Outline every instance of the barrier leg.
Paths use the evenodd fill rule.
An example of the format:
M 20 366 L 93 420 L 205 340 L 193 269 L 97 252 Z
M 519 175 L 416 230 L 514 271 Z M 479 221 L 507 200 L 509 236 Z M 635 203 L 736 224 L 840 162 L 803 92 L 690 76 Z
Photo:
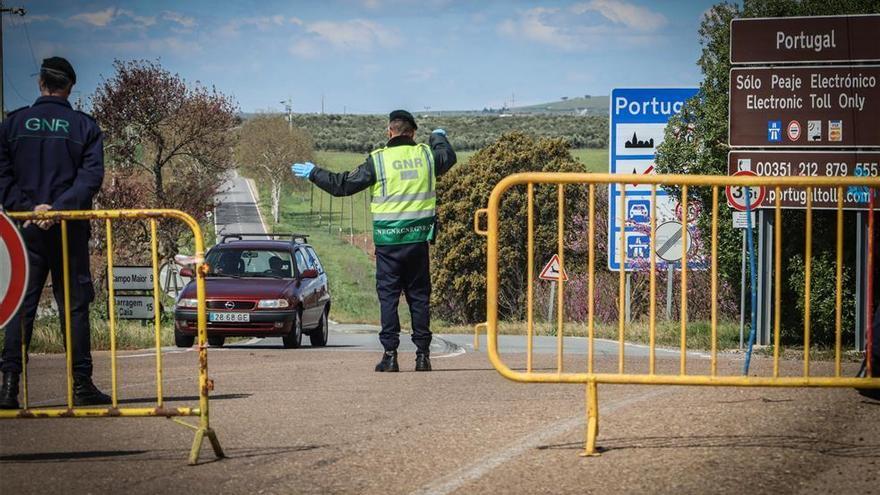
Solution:
M 598 390 L 596 381 L 591 381 L 587 384 L 586 391 L 586 404 L 587 414 L 586 435 L 585 450 L 579 455 L 583 457 L 599 456 L 601 454 L 596 447 L 596 439 L 598 435 L 599 427 Z
M 199 459 L 202 446 L 205 437 L 207 436 L 214 452 L 216 458 L 219 459 L 226 457 L 217 437 L 216 433 L 213 429 L 200 427 L 196 431 L 189 459 L 189 465 L 196 465 Z

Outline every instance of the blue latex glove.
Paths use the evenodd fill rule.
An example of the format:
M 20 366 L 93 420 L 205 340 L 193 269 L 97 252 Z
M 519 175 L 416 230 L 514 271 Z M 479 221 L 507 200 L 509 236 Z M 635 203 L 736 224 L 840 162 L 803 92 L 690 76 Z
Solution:
M 296 163 L 291 166 L 291 170 L 294 175 L 301 178 L 309 179 L 310 176 L 315 167 L 314 163 L 308 162 L 303 163 Z
M 445 136 L 446 136 L 446 132 L 444 129 L 440 128 L 433 130 L 432 133 L 439 134 Z

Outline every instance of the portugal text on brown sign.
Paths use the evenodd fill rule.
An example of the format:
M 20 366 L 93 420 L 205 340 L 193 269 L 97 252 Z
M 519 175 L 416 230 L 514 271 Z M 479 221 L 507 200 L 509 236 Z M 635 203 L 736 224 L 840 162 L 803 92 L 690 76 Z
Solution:
M 880 15 L 806 17 L 743 19 L 734 19 L 731 24 L 731 63 L 825 62 L 836 61 L 880 61 Z
M 728 154 L 728 174 L 732 175 L 740 170 L 749 170 L 759 176 L 785 177 L 790 176 L 835 177 L 853 176 L 858 177 L 880 177 L 880 152 L 838 151 L 733 151 Z M 843 188 L 844 209 L 868 209 L 870 199 L 867 187 L 854 186 Z M 825 187 L 812 189 L 812 207 L 818 209 L 831 209 L 838 207 L 839 189 Z M 782 188 L 780 192 L 781 204 L 783 208 L 806 208 L 807 191 L 803 188 Z M 775 207 L 776 197 L 775 188 L 769 187 L 766 195 L 759 208 Z M 874 203 L 880 207 L 880 197 Z
M 746 68 L 732 69 L 730 73 L 730 145 L 734 147 L 831 147 L 880 146 L 880 66 L 874 65 L 863 66 Z

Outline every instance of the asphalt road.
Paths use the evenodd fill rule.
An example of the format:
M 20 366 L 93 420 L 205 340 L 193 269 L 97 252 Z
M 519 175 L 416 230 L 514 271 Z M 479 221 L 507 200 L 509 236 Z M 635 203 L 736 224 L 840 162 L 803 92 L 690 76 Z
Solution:
M 0 493 L 152 493 L 170 491 L 201 493 L 622 493 L 877 493 L 880 451 L 880 403 L 863 399 L 850 390 L 754 389 L 680 387 L 600 386 L 600 446 L 606 450 L 600 458 L 581 458 L 584 422 L 583 387 L 574 385 L 525 385 L 506 381 L 489 366 L 485 354 L 471 350 L 471 336 L 438 336 L 434 346 L 433 373 L 414 373 L 412 347 L 401 347 L 401 374 L 378 374 L 371 371 L 380 354 L 373 328 L 335 325 L 327 348 L 286 350 L 269 338 L 208 351 L 211 374 L 216 383 L 211 404 L 212 422 L 229 457 L 215 462 L 206 447 L 202 466 L 186 467 L 191 438 L 189 430 L 162 418 L 20 420 L 0 422 Z M 154 354 L 132 351 L 120 359 L 120 392 L 124 405 L 147 404 L 155 397 Z M 166 398 L 171 406 L 196 404 L 196 352 L 169 348 L 164 354 Z M 31 400 L 41 405 L 63 405 L 62 356 L 40 355 L 31 359 Z M 535 368 L 554 369 L 555 356 L 543 339 L 538 339 Z M 583 368 L 582 339 L 569 339 L 567 369 Z M 108 353 L 95 353 L 96 381 L 105 389 L 109 382 Z M 523 355 L 507 339 L 500 344 L 506 360 L 522 367 Z M 742 359 L 728 354 L 721 358 L 721 373 L 738 374 Z M 678 358 L 670 351 L 657 359 L 662 371 L 677 371 Z M 627 351 L 633 369 L 645 363 L 636 346 Z M 597 365 L 613 368 L 616 357 L 600 351 Z M 759 357 L 752 363 L 756 372 L 766 371 L 769 362 Z M 696 354 L 688 358 L 696 370 L 705 364 L 706 359 Z M 798 373 L 799 361 L 784 365 L 783 373 Z M 813 363 L 817 373 L 828 369 L 828 363 Z
M 215 229 L 218 240 L 224 235 L 243 233 L 266 233 L 266 228 L 260 212 L 256 206 L 255 191 L 252 182 L 239 175 L 237 170 L 233 170 L 222 187 L 220 192 L 215 198 L 217 205 L 214 214 Z

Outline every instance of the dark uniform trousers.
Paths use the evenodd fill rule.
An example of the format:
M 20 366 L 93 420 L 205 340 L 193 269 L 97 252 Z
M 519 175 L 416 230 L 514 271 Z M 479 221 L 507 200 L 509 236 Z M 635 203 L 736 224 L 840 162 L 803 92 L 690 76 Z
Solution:
M 29 279 L 24 301 L 19 311 L 5 328 L 5 342 L 0 369 L 4 372 L 22 373 L 22 355 L 21 340 L 23 323 L 25 341 L 29 347 L 37 308 L 47 277 L 51 271 L 53 292 L 59 310 L 62 336 L 65 332 L 64 285 L 61 231 L 60 225 L 55 225 L 45 232 L 33 224 L 21 231 L 26 245 L 29 263 Z M 69 269 L 70 274 L 71 330 L 73 374 L 90 377 L 92 373 L 92 363 L 90 349 L 89 305 L 95 297 L 89 267 L 88 243 L 89 239 L 89 228 L 86 222 L 68 222 Z
M 431 341 L 430 320 L 430 308 L 431 286 L 429 263 L 429 244 L 425 242 L 409 244 L 376 246 L 376 269 L 377 291 L 381 309 L 381 329 L 379 337 L 385 350 L 396 350 L 399 345 L 401 328 L 398 313 L 398 308 L 401 292 L 405 294 L 412 320 L 412 340 L 420 353 L 428 353 Z

